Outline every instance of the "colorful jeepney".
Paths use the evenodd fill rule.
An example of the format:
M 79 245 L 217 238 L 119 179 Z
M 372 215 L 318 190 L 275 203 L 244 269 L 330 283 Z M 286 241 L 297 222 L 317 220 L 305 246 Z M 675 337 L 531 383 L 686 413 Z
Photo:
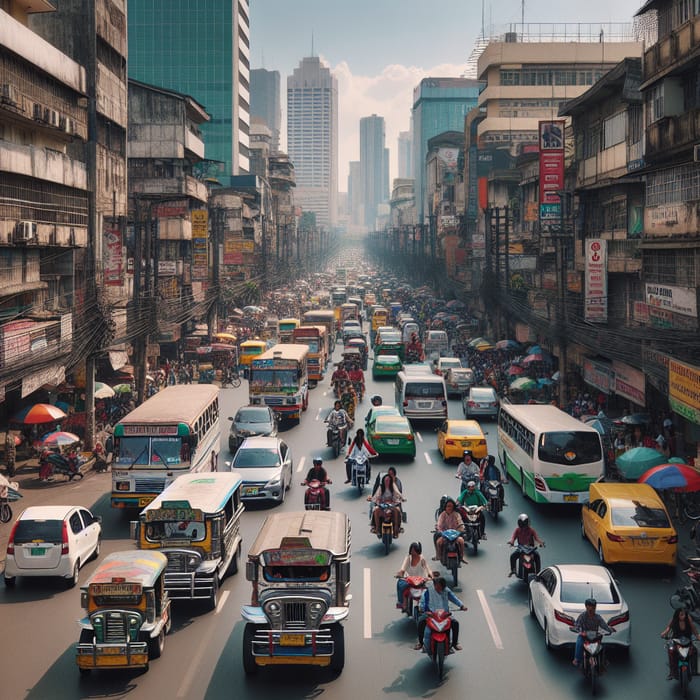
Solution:
M 140 550 L 158 550 L 167 556 L 168 562 L 165 578 L 165 587 L 171 599 L 206 600 L 210 609 L 216 609 L 220 584 L 226 576 L 237 572 L 242 540 L 240 529 L 240 521 L 244 508 L 241 498 L 242 477 L 237 472 L 216 472 L 204 475 L 190 474 L 180 476 L 140 513 L 139 520 L 131 523 L 131 535 Z
M 293 339 L 293 343 L 307 345 L 308 349 L 307 363 L 309 382 L 311 388 L 315 387 L 323 378 L 328 360 L 328 352 L 327 331 L 325 326 L 317 325 L 302 325 L 294 330 Z
M 279 343 L 290 343 L 294 342 L 293 337 L 294 330 L 299 327 L 301 322 L 298 318 L 284 318 L 278 320 L 278 326 L 277 337 Z
M 252 359 L 261 355 L 267 350 L 267 341 L 255 339 L 242 342 L 239 347 L 239 362 L 242 372 L 245 376 L 249 375 Z
M 164 647 L 165 635 L 170 631 L 171 623 L 170 599 L 164 585 L 164 576 L 168 560 L 161 552 L 136 551 L 115 552 L 106 557 L 86 584 L 81 587 L 81 605 L 88 615 L 79 621 L 81 629 L 80 638 L 76 648 L 76 661 L 81 674 L 88 674 L 92 669 L 148 668 L 150 660 L 160 657 Z
M 308 346 L 300 344 L 278 344 L 252 361 L 252 365 L 249 384 L 249 404 L 254 405 L 268 405 L 280 419 L 299 421 L 302 413 L 308 406 L 308 371 L 307 366 Z
M 278 513 L 268 516 L 250 550 L 246 567 L 246 577 L 252 584 L 251 605 L 242 607 L 242 617 L 246 623 L 242 643 L 243 667 L 247 675 L 256 673 L 259 667 L 281 665 L 311 665 L 330 668 L 338 674 L 343 669 L 345 651 L 343 621 L 349 616 L 350 556 L 351 533 L 349 517 L 340 511 L 310 511 Z

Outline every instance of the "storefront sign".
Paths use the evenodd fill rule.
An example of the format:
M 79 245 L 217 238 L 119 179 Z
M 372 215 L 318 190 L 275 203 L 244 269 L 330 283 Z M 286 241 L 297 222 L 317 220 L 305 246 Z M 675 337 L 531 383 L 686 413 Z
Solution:
M 697 318 L 697 293 L 695 288 L 685 288 L 646 283 L 646 302 L 651 308 L 664 310 L 691 317 Z
M 583 378 L 586 383 L 598 389 L 605 394 L 609 394 L 613 391 L 615 380 L 615 375 L 613 369 L 610 365 L 599 362 L 589 358 L 585 358 L 583 364 Z
M 62 365 L 53 365 L 37 372 L 27 377 L 23 378 L 22 383 L 21 396 L 24 398 L 46 384 L 53 386 L 57 386 L 65 381 L 65 367 Z
M 560 194 L 564 187 L 564 132 L 565 124 L 564 120 L 539 121 L 539 186 L 540 220 L 551 222 L 554 218 L 559 216 L 561 203 Z M 556 205 L 556 209 L 551 206 L 546 205 Z
M 618 361 L 613 361 L 612 365 L 615 373 L 615 393 L 619 396 L 626 398 L 641 407 L 645 407 L 645 397 L 646 381 L 643 372 L 630 366 Z
M 670 358 L 669 363 L 669 397 L 672 409 L 690 421 L 700 425 L 700 368 Z
M 121 286 L 123 282 L 124 265 L 121 230 L 117 227 L 106 227 L 103 232 L 103 254 L 104 286 Z
M 158 260 L 158 276 L 172 276 L 177 274 L 177 261 L 171 260 Z
M 585 291 L 584 308 L 585 320 L 591 322 L 606 322 L 608 313 L 607 286 L 607 241 L 603 239 L 586 239 L 585 244 L 586 255 L 585 264 Z

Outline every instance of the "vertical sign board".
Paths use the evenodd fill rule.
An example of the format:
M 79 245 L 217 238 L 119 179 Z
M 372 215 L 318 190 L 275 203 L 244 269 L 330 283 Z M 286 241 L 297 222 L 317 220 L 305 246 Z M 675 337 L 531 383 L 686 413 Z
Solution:
M 121 286 L 123 282 L 123 275 L 124 267 L 123 262 L 122 239 L 121 231 L 118 226 L 105 226 L 103 232 L 103 273 L 105 286 Z
M 565 120 L 551 120 L 549 121 L 540 121 L 538 126 L 539 136 L 539 185 L 540 223 L 546 226 L 559 223 L 561 216 L 561 202 L 559 193 L 564 187 L 564 138 Z
M 586 254 L 585 263 L 585 287 L 584 310 L 585 320 L 593 322 L 607 322 L 607 241 L 603 239 L 587 239 L 585 243 Z
M 669 402 L 673 411 L 695 424 L 700 426 L 700 367 L 687 364 L 670 358 L 668 368 Z
M 207 236 L 208 224 L 208 214 L 207 210 L 193 210 L 191 213 L 192 227 L 192 281 L 206 281 L 208 278 L 208 240 Z

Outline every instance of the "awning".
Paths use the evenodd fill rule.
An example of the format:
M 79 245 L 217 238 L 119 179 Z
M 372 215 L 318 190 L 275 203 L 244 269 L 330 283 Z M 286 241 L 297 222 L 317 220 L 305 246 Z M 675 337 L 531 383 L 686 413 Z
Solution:
M 109 360 L 111 365 L 114 370 L 118 370 L 128 364 L 129 361 L 127 351 L 109 351 Z

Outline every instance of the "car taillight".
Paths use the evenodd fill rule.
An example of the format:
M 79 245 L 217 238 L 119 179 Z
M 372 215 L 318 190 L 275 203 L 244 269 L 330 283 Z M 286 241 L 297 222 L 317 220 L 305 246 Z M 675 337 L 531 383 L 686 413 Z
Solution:
M 668 544 L 677 544 L 678 542 L 678 537 L 677 535 L 673 535 L 668 538 Z
M 575 621 L 572 617 L 562 612 L 555 609 L 554 612 L 555 619 L 559 622 L 570 626 L 574 625 Z
M 410 434 L 406 436 L 408 441 L 412 441 L 414 440 L 414 436 L 411 434 Z
M 476 402 L 470 400 L 467 405 L 470 407 L 474 407 L 476 406 Z
M 16 531 L 18 527 L 19 520 L 14 524 L 10 533 L 6 551 L 7 551 L 7 554 L 14 555 L 14 540 Z
M 408 401 L 406 400 L 403 401 L 403 406 L 406 407 L 408 406 Z
M 620 536 L 613 533 L 607 532 L 606 531 L 606 535 L 609 540 L 615 542 L 624 542 L 624 538 Z
M 447 439 L 446 441 L 446 445 L 455 445 L 455 441 L 451 439 Z
M 62 538 L 61 555 L 68 555 L 69 551 L 68 535 L 67 528 L 67 522 L 64 520 L 62 524 Z
M 629 611 L 625 612 L 612 618 L 608 621 L 608 625 L 612 627 L 624 623 L 629 622 Z

